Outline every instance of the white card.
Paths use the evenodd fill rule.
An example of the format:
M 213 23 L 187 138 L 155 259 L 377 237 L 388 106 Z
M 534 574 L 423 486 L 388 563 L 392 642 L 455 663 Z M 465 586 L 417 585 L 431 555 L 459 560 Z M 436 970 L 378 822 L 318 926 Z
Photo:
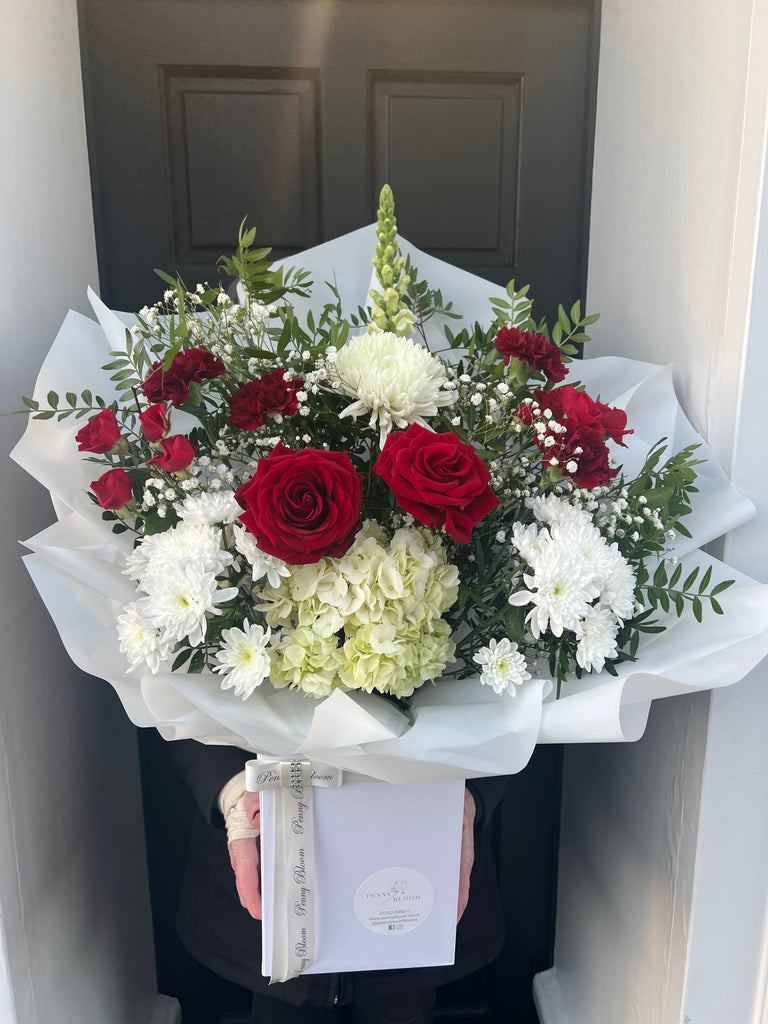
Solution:
M 304 974 L 446 965 L 454 962 L 464 784 L 460 779 L 399 786 L 383 783 L 346 784 L 337 789 L 313 788 L 315 835 L 315 960 Z M 274 898 L 274 790 L 261 792 L 261 859 L 263 919 L 262 974 L 272 974 L 272 929 Z

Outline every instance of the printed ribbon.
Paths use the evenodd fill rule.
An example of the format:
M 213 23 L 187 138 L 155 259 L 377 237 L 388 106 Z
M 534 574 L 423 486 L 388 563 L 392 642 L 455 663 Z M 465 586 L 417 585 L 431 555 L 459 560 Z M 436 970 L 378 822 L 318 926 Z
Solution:
M 315 905 L 313 786 L 336 787 L 342 783 L 342 770 L 312 763 L 297 756 L 291 759 L 272 762 L 250 762 L 247 768 L 247 789 L 252 790 L 275 789 L 275 831 L 271 984 L 297 977 L 314 962 Z

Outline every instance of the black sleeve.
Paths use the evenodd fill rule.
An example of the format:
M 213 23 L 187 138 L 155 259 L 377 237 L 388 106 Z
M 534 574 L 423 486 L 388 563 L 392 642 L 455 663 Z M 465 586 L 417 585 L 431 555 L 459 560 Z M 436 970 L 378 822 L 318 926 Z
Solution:
M 196 740 L 177 740 L 168 742 L 171 755 L 181 776 L 189 788 L 200 810 L 208 822 L 218 828 L 224 828 L 224 822 L 217 805 L 218 795 L 225 784 L 234 776 L 244 769 L 245 762 L 255 756 L 243 750 L 232 746 L 202 744 Z
M 488 827 L 494 811 L 503 796 L 508 780 L 506 776 L 493 776 L 466 780 L 466 785 L 475 800 L 476 808 L 476 813 L 474 829 L 476 833 Z

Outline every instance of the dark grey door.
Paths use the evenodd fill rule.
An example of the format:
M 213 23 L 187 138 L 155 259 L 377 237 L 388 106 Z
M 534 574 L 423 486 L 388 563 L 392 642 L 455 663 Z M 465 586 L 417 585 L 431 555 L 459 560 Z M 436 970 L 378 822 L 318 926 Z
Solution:
M 104 298 L 119 307 L 136 308 L 159 291 L 151 267 L 179 268 L 189 283 L 210 275 L 216 257 L 231 247 L 243 215 L 257 225 L 259 242 L 274 246 L 278 255 L 293 253 L 371 222 L 379 188 L 387 180 L 394 188 L 402 232 L 416 245 L 502 284 L 512 277 L 529 283 L 543 311 L 580 295 L 590 130 L 593 0 L 261 0 L 79 0 L 96 215 Z
M 497 282 L 530 282 L 540 313 L 582 296 L 593 108 L 596 0 L 79 0 L 89 142 L 103 298 L 118 309 L 137 309 L 163 290 L 151 268 L 179 269 L 188 285 L 213 277 L 215 258 L 231 249 L 242 217 L 257 225 L 259 242 L 286 256 L 371 222 L 379 189 L 386 180 L 394 187 L 400 230 L 417 246 Z M 551 965 L 560 773 L 560 750 L 540 747 L 526 771 L 511 780 L 497 827 L 501 884 L 507 919 L 507 944 L 497 964 L 440 994 L 441 1019 L 537 1022 L 530 991 L 532 974 Z M 185 1024 L 215 1024 L 247 999 L 191 963 L 173 936 L 173 912 L 191 811 L 161 741 L 147 733 L 141 741 L 160 989 L 182 998 Z

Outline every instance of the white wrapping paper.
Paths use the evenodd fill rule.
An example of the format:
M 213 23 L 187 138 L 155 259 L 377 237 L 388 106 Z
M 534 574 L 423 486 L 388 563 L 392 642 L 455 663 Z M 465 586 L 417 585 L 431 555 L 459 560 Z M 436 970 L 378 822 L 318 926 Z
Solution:
M 156 726 L 166 739 L 193 738 L 283 757 L 299 749 L 309 757 L 392 783 L 515 773 L 525 766 L 536 743 L 631 741 L 642 735 L 652 699 L 729 684 L 744 676 L 768 651 L 768 587 L 749 580 L 696 549 L 750 519 L 752 504 L 733 488 L 706 445 L 701 448 L 696 510 L 685 522 L 694 540 L 678 539 L 676 552 L 686 565 L 713 565 L 713 582 L 737 576 L 738 584 L 720 596 L 726 615 L 717 617 L 706 606 L 703 626 L 687 613 L 664 633 L 644 638 L 636 663 L 623 663 L 616 678 L 603 671 L 568 681 L 557 701 L 550 679 L 533 679 L 516 695 L 497 695 L 474 679 L 426 684 L 416 693 L 408 716 L 377 695 L 334 693 L 323 701 L 263 685 L 246 702 L 223 690 L 214 674 L 128 673 L 119 649 L 114 621 L 133 596 L 133 586 L 121 573 L 120 557 L 130 549 L 129 535 L 113 535 L 85 492 L 102 470 L 77 452 L 74 436 L 83 421 L 32 420 L 11 456 L 50 491 L 58 521 L 26 543 L 31 552 L 24 560 L 73 661 L 82 669 L 111 683 L 137 726 Z M 610 357 L 573 363 L 568 382 L 583 381 L 594 398 L 626 409 L 633 432 L 619 456 L 628 474 L 639 468 L 649 448 L 663 435 L 675 450 L 700 439 L 686 419 L 674 395 L 670 368 Z M 113 313 L 91 294 L 99 324 L 72 312 L 67 316 L 40 371 L 34 396 L 42 401 L 49 390 L 79 392 L 85 387 L 109 400 L 113 393 L 107 374 L 99 369 L 112 349 L 122 349 L 128 315 Z M 293 301 L 299 317 L 330 299 L 322 282 L 335 279 L 345 311 L 352 312 L 367 301 L 376 228 L 371 226 L 306 252 L 290 261 L 309 270 L 315 282 L 312 298 Z M 402 251 L 411 253 L 423 279 L 442 292 L 469 324 L 489 321 L 489 297 L 505 295 L 500 288 L 423 254 L 403 240 Z M 443 348 L 442 324 L 437 316 L 427 324 L 431 350 Z M 174 430 L 184 431 L 185 417 L 174 409 Z

